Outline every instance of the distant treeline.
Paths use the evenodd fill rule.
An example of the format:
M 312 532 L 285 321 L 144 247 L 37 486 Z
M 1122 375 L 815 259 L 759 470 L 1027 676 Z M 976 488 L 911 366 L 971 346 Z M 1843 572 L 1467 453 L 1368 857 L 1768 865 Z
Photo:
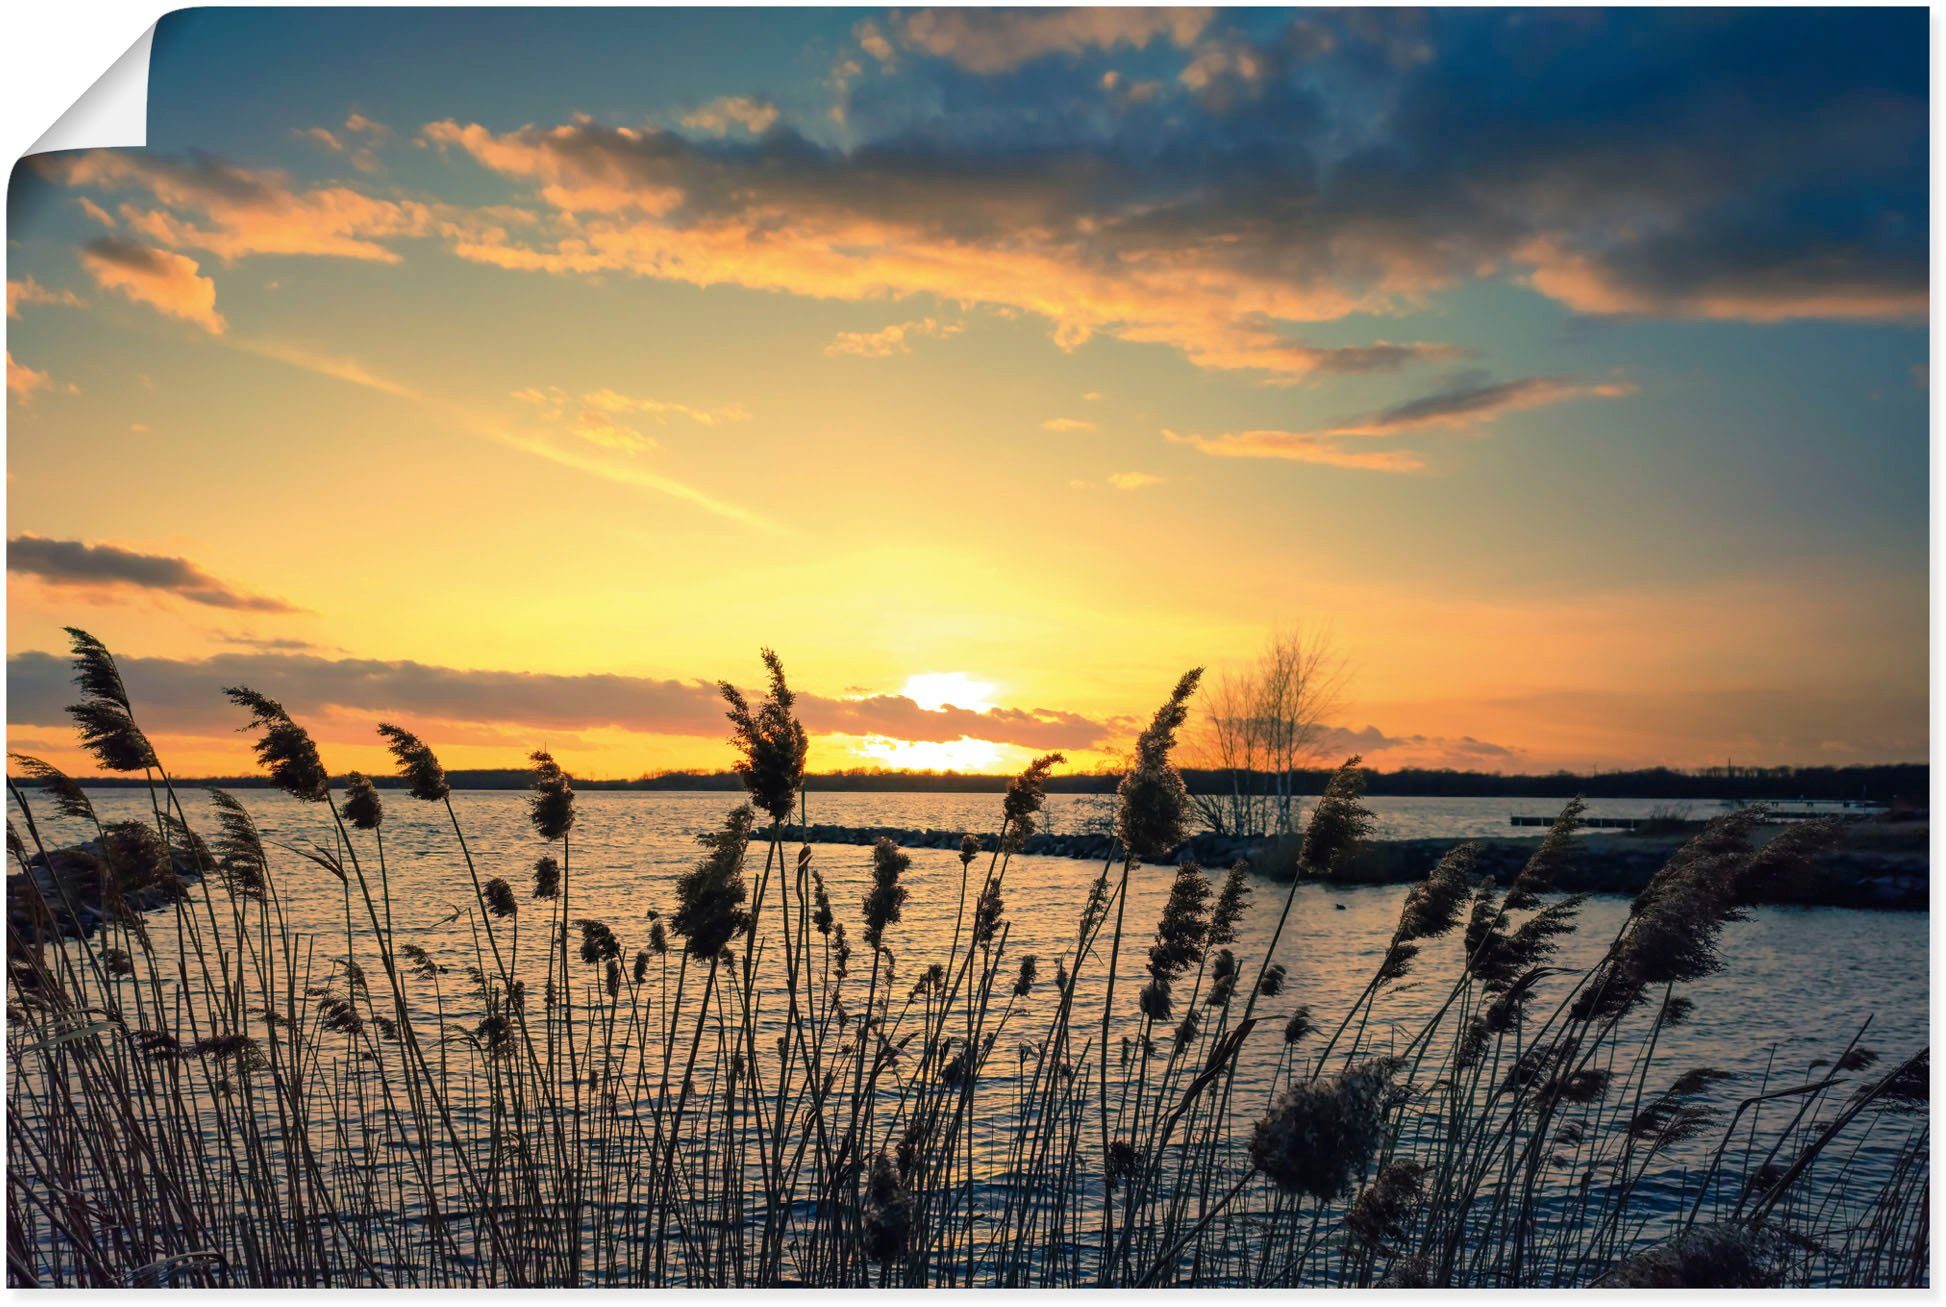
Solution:
M 1599 798 L 1792 800 L 1797 799 L 1844 799 L 1924 805 L 1930 792 L 1928 763 L 1837 767 L 1712 768 L 1692 771 L 1664 767 L 1593 773 L 1504 774 L 1444 769 L 1366 770 L 1367 793 L 1381 796 Z M 812 792 L 894 792 L 997 793 L 1004 789 L 1009 776 L 949 772 L 862 770 L 809 775 L 805 783 Z M 573 779 L 581 790 L 730 791 L 742 788 L 738 775 L 726 772 L 670 772 L 630 779 Z M 457 790 L 524 790 L 532 781 L 528 769 L 453 769 L 447 774 Z M 1060 793 L 1108 793 L 1116 787 L 1115 775 L 1080 773 L 1051 777 L 1047 789 Z M 1193 793 L 1228 793 L 1234 782 L 1230 772 L 1184 768 L 1183 775 Z M 263 777 L 247 775 L 176 783 L 241 789 L 265 786 Z M 1329 770 L 1298 771 L 1297 792 L 1311 795 L 1321 793 Z M 104 777 L 87 779 L 89 786 L 143 785 L 140 778 Z M 375 777 L 381 788 L 398 784 L 393 777 Z M 1244 778 L 1245 789 L 1263 783 Z

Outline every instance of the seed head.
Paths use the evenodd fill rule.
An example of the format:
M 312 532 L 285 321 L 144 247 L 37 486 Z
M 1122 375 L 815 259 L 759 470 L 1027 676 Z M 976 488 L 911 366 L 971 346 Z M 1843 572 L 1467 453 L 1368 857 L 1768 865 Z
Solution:
M 1038 976 L 1038 963 L 1036 955 L 1028 954 L 1022 957 L 1017 978 L 1013 990 L 1014 996 L 1027 996 L 1031 991 Z
M 1308 1195 L 1327 1202 L 1345 1192 L 1382 1144 L 1389 1087 L 1402 1059 L 1388 1058 L 1371 1059 L 1326 1082 L 1293 1084 L 1281 1097 L 1269 1115 L 1257 1124 L 1250 1145 L 1250 1158 L 1284 1193 Z
M 1353 755 L 1335 771 L 1313 811 L 1300 847 L 1299 862 L 1312 875 L 1329 877 L 1368 840 L 1373 824 L 1373 814 L 1361 802 L 1364 786 L 1360 757 Z
M 93 823 L 95 819 L 95 812 L 92 804 L 76 781 L 50 764 L 36 757 L 16 752 L 9 754 L 10 759 L 27 778 L 39 784 L 48 794 L 56 811 L 65 817 Z
M 1003 811 L 1008 827 L 1008 837 L 1011 847 L 1017 850 L 1034 831 L 1038 815 L 1045 803 L 1047 781 L 1052 768 L 1065 762 L 1064 755 L 1058 752 L 1036 757 L 1021 774 L 1009 782 L 1003 801 Z M 962 840 L 962 861 L 969 861 L 978 850 L 977 841 L 968 852 L 967 840 Z
M 990 945 L 994 939 L 1002 922 L 1004 904 L 998 880 L 991 880 L 983 889 L 977 902 L 972 934 L 974 942 L 981 945 Z
M 864 938 L 869 947 L 879 948 L 886 927 L 899 921 L 908 892 L 900 878 L 910 866 L 911 858 L 888 837 L 879 837 L 873 848 L 873 884 L 864 904 Z
M 1288 1045 L 1294 1045 L 1309 1035 L 1317 1032 L 1318 1027 L 1308 1006 L 1301 1006 L 1292 1013 L 1285 1026 L 1283 1032 L 1284 1042 Z
M 1186 835 L 1190 803 L 1186 786 L 1170 759 L 1177 733 L 1188 716 L 1188 701 L 1195 692 L 1203 670 L 1198 667 L 1182 675 L 1164 706 L 1158 709 L 1148 729 L 1137 738 L 1135 764 L 1118 785 L 1117 833 L 1130 858 L 1155 861 L 1182 843 Z
M 214 843 L 216 868 L 234 894 L 257 901 L 263 901 L 269 886 L 268 859 L 260 833 L 244 806 L 227 792 L 212 788 L 208 792 L 217 815 L 219 832 Z
M 408 793 L 415 799 L 431 802 L 442 801 L 450 795 L 450 788 L 443 769 L 432 750 L 415 735 L 395 725 L 381 723 L 377 728 L 396 760 L 400 776 L 405 780 Z
M 764 648 L 762 657 L 770 676 L 770 693 L 754 710 L 740 690 L 727 681 L 718 683 L 720 692 L 728 706 L 727 715 L 732 727 L 732 740 L 741 754 L 734 766 L 756 806 L 778 823 L 789 817 L 801 784 L 809 745 L 805 731 L 793 715 L 794 695 L 787 683 L 781 661 L 773 651 Z
M 889 1264 L 904 1254 L 910 1236 L 911 1204 L 904 1180 L 890 1151 L 881 1151 L 872 1161 L 864 1205 L 864 1251 L 869 1258 L 881 1264 Z
M 580 956 L 584 963 L 591 965 L 619 958 L 621 944 L 607 923 L 593 919 L 582 919 L 577 922 L 581 933 Z
M 561 876 L 560 864 L 552 857 L 543 855 L 534 864 L 532 896 L 538 900 L 552 899 L 558 896 L 560 890 Z
M 1345 1216 L 1346 1227 L 1354 1238 L 1370 1248 L 1384 1250 L 1389 1241 L 1402 1239 L 1422 1197 L 1423 1168 L 1412 1162 L 1392 1161 L 1381 1167 L 1373 1182 L 1360 1193 Z
M 518 909 L 514 894 L 506 879 L 495 877 L 485 882 L 482 887 L 482 899 L 491 915 L 498 918 L 504 918 L 515 915 Z
M 363 830 L 376 830 L 382 822 L 382 804 L 376 788 L 370 778 L 360 772 L 353 771 L 346 776 L 346 794 L 341 806 L 344 818 L 355 828 Z
M 672 918 L 673 929 L 686 940 L 690 954 L 707 961 L 722 956 L 730 940 L 747 928 L 751 919 L 743 907 L 747 892 L 742 872 L 744 856 L 755 821 L 755 812 L 747 802 L 730 811 L 720 831 L 698 837 L 707 850 L 703 858 L 677 881 L 678 906 Z
M 254 752 L 275 785 L 304 802 L 322 802 L 328 798 L 328 775 L 314 742 L 305 730 L 296 724 L 278 702 L 245 687 L 225 687 L 224 695 L 251 713 L 251 722 L 241 729 L 261 732 L 253 746 Z
M 78 628 L 69 627 L 75 683 L 81 692 L 81 701 L 66 709 L 80 730 L 83 746 L 105 770 L 124 772 L 144 770 L 158 764 L 153 749 L 133 720 L 131 704 L 114 658 L 99 640 Z
M 567 776 L 547 751 L 539 750 L 530 755 L 534 766 L 530 818 L 536 830 L 544 840 L 564 839 L 575 822 L 573 793 Z
M 1207 941 L 1210 946 L 1221 946 L 1235 943 L 1236 931 L 1248 902 L 1249 894 L 1246 864 L 1240 861 L 1232 866 L 1224 876 L 1211 913 Z

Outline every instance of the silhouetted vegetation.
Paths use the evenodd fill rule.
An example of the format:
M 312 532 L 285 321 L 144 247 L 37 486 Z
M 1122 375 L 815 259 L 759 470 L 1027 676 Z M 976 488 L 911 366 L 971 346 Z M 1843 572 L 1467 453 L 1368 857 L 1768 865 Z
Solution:
M 1834 1030 L 1832 1056 L 1804 1083 L 1756 1083 L 1732 1111 L 1711 1097 L 1724 1071 L 1658 1063 L 1662 1035 L 1694 1013 L 1686 986 L 1721 967 L 1720 934 L 1768 882 L 1789 875 L 1831 832 L 1806 822 L 1753 846 L 1754 808 L 1719 817 L 1667 859 L 1591 966 L 1560 965 L 1582 901 L 1557 892 L 1577 805 L 1502 889 L 1461 844 L 1405 895 L 1389 942 L 1349 1011 L 1319 1018 L 1273 958 L 1298 896 L 1294 878 L 1259 955 L 1238 939 L 1252 882 L 1183 864 L 1153 930 L 1126 914 L 1136 859 L 1182 839 L 1190 805 L 1170 755 L 1198 674 L 1183 676 L 1141 737 L 1116 801 L 1117 844 L 1092 880 L 1068 945 L 1052 960 L 1011 952 L 1006 877 L 1052 786 L 1050 754 L 1008 785 L 995 849 L 963 844 L 952 938 L 908 938 L 908 853 L 880 841 L 862 902 L 835 903 L 813 847 L 786 848 L 781 820 L 804 785 L 802 740 L 780 662 L 757 705 L 725 686 L 746 793 L 699 845 L 668 909 L 636 923 L 577 916 L 575 787 L 544 752 L 529 772 L 533 879 L 483 875 L 432 747 L 403 726 L 381 726 L 408 793 L 451 826 L 452 933 L 428 944 L 397 933 L 380 791 L 330 781 L 310 735 L 277 702 L 234 688 L 272 782 L 316 814 L 317 842 L 290 845 L 291 876 L 239 801 L 222 794 L 214 833 L 195 831 L 102 646 L 77 631 L 78 721 L 102 765 L 145 776 L 154 834 L 98 841 L 104 923 L 86 943 L 62 931 L 61 883 L 23 874 L 9 915 L 8 1272 L 12 1285 L 1233 1285 L 1924 1284 L 1929 1270 L 1927 1052 L 1887 1060 Z M 1369 835 L 1363 773 L 1350 763 L 1331 775 L 1298 846 L 1306 877 L 1332 875 Z M 8 849 L 25 874 L 50 856 L 36 805 L 93 823 L 87 793 L 41 762 L 18 759 Z M 1373 1015 L 1411 984 L 1445 998 L 1414 1032 Z M 1282 1033 L 1268 1085 L 1238 1078 L 1240 1051 Z M 118 899 L 116 885 L 182 882 L 150 913 Z M 303 897 L 337 912 L 341 929 L 298 931 L 290 910 Z M 1139 992 L 1114 985 L 1123 946 L 1148 959 Z M 1868 1177 L 1857 1146 L 1868 1132 L 1895 1161 Z M 1434 972 L 1428 947 L 1459 941 L 1452 974 Z M 1671 1154 L 1688 1146 L 1677 1203 L 1669 1203 Z

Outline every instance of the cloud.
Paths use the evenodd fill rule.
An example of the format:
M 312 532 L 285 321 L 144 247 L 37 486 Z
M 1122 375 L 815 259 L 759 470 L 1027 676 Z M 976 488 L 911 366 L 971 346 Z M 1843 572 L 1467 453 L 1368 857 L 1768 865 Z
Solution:
M 1213 11 L 1201 8 L 1047 8 L 1039 9 L 926 9 L 896 16 L 892 27 L 903 45 L 952 62 L 972 72 L 986 74 L 1008 72 L 1034 60 L 1056 53 L 1072 55 L 1129 46 L 1139 49 L 1159 40 L 1179 47 L 1191 44 L 1210 22 Z M 883 61 L 884 57 L 861 37 L 861 45 Z
M 219 654 L 199 660 L 128 656 L 118 660 L 141 721 L 151 730 L 216 735 L 235 728 L 235 712 L 221 699 L 222 686 L 246 684 L 286 704 L 300 720 L 311 714 L 363 714 L 374 722 L 389 715 L 424 731 L 437 748 L 448 725 L 519 727 L 535 733 L 610 730 L 714 739 L 723 737 L 722 701 L 713 682 L 604 674 L 575 675 L 451 668 L 414 662 L 252 652 Z M 798 712 L 811 732 L 886 736 L 904 740 L 945 743 L 967 737 L 1040 749 L 1093 747 L 1112 734 L 1109 725 L 1067 712 L 1000 708 L 981 713 L 952 707 L 934 712 L 895 694 L 845 700 L 800 693 Z M 67 721 L 64 705 L 72 700 L 69 663 L 56 655 L 30 652 L 8 658 L 9 723 L 49 726 Z
M 1108 478 L 1108 484 L 1120 491 L 1135 491 L 1164 484 L 1166 478 L 1140 471 L 1128 471 L 1111 474 Z
M 1259 370 L 1290 381 L 1317 371 L 1371 372 L 1464 355 L 1446 343 L 1384 343 L 1318 348 L 1293 340 L 1279 322 L 1332 320 L 1371 302 L 1302 260 L 1267 268 L 1252 235 L 1213 242 L 1180 229 L 1184 218 L 1114 212 L 1121 203 L 1154 210 L 1153 185 L 1176 185 L 1173 177 L 1127 174 L 1117 162 L 1066 149 L 1006 160 L 949 156 L 909 148 L 839 152 L 820 147 L 780 125 L 760 141 L 731 149 L 648 128 L 610 127 L 588 121 L 496 134 L 482 125 L 442 121 L 423 129 L 432 144 L 464 152 L 490 170 L 537 187 L 558 231 L 550 244 L 541 226 L 519 235 L 481 228 L 452 241 L 459 257 L 511 269 L 591 276 L 615 272 L 709 286 L 726 284 L 845 301 L 921 295 L 1033 313 L 1049 320 L 1056 343 L 1072 350 L 1097 334 L 1178 348 L 1201 368 Z
M 418 393 L 410 387 L 374 373 L 356 359 L 326 354 L 288 342 L 260 339 L 244 339 L 232 337 L 225 342 L 238 350 L 267 358 L 323 376 L 404 399 L 419 399 Z
M 223 334 L 228 324 L 216 308 L 215 282 L 200 274 L 197 262 L 185 256 L 112 237 L 102 237 L 84 244 L 79 251 L 83 267 L 101 288 L 113 290 L 138 303 L 145 303 L 163 314 L 194 323 L 212 333 Z
M 1470 377 L 1440 392 L 1418 397 L 1320 432 L 1330 436 L 1379 436 L 1436 428 L 1460 428 L 1480 425 L 1503 415 L 1582 398 L 1623 398 L 1637 393 L 1631 382 L 1585 383 L 1562 377 L 1533 377 L 1493 383 Z
M 429 235 L 443 226 L 433 207 L 417 201 L 382 199 L 341 184 L 299 190 L 280 170 L 244 168 L 203 154 L 184 160 L 142 151 L 99 150 L 41 157 L 36 164 L 64 184 L 102 194 L 146 193 L 158 207 L 124 203 L 118 211 L 126 225 L 160 246 L 205 250 L 224 263 L 260 254 L 328 256 L 390 263 L 401 257 L 382 242 L 394 238 Z
M 86 302 L 70 291 L 49 289 L 31 276 L 18 280 L 7 281 L 6 304 L 6 315 L 9 319 L 18 317 L 20 307 L 30 305 L 57 305 L 71 307 L 85 307 Z
M 1090 420 L 1058 417 L 1045 420 L 1041 425 L 1044 430 L 1061 433 L 1070 432 L 1091 432 L 1097 430 L 1097 424 Z
M 893 46 L 876 23 L 868 19 L 859 22 L 854 28 L 854 36 L 862 50 L 882 65 L 891 64 L 897 57 Z
M 1387 768 L 1424 767 L 1495 770 L 1510 763 L 1518 764 L 1525 751 L 1477 739 L 1469 735 L 1453 737 L 1419 734 L 1391 735 L 1369 724 L 1361 729 L 1342 727 L 1328 728 L 1320 737 L 1319 748 L 1327 762 L 1354 755 L 1363 755 L 1366 765 Z
M 1203 369 L 1252 371 L 1285 383 L 1318 373 L 1389 370 L 1460 356 L 1448 342 L 1306 340 L 1313 324 L 1421 309 L 1431 296 L 1481 280 L 1526 286 L 1578 312 L 1778 322 L 1800 317 L 1917 322 L 1928 304 L 1927 77 L 1923 16 L 1894 11 L 1618 10 L 1573 13 L 1454 10 L 1423 12 L 1347 10 L 1180 19 L 1155 10 L 920 11 L 866 31 L 907 55 L 841 79 L 842 149 L 807 138 L 780 118 L 759 141 L 712 141 L 582 119 L 503 132 L 456 120 L 429 124 L 423 135 L 538 195 L 530 225 L 477 223 L 447 240 L 462 257 L 498 266 L 594 277 L 616 273 L 842 300 L 919 297 L 1033 313 L 1070 349 L 1098 336 L 1170 347 Z M 1172 74 L 1137 104 L 1105 52 L 1141 44 L 1145 68 Z M 1481 77 L 1509 67 L 1523 72 L 1481 96 Z M 1061 54 L 1074 68 L 1033 61 Z
M 49 375 L 24 364 L 16 362 L 9 351 L 6 355 L 7 375 L 7 391 L 10 398 L 23 405 L 29 404 L 36 394 L 51 387 L 53 383 Z
M 662 425 L 670 416 L 679 417 L 707 428 L 749 420 L 750 414 L 742 404 L 734 403 L 706 409 L 680 403 L 627 396 L 606 387 L 585 393 L 577 399 L 557 387 L 528 387 L 513 392 L 512 397 L 534 408 L 547 418 L 557 421 L 569 416 L 584 422 L 599 421 L 603 416 L 632 415 L 647 417 Z
M 754 135 L 761 135 L 772 127 L 780 117 L 779 109 L 771 102 L 747 96 L 724 96 L 682 116 L 681 121 L 684 126 L 718 136 L 726 135 L 734 126 Z
M 308 141 L 332 152 L 342 152 L 345 147 L 342 139 L 329 128 L 315 127 L 295 129 L 293 133 L 297 138 Z
M 943 322 L 930 316 L 920 319 L 892 324 L 873 332 L 840 331 L 824 351 L 828 356 L 849 356 L 879 358 L 911 352 L 912 341 L 921 338 L 950 338 L 964 330 L 961 324 Z
M 1435 429 L 1459 429 L 1481 425 L 1507 414 L 1578 399 L 1627 397 L 1637 392 L 1634 384 L 1623 382 L 1588 383 L 1562 377 L 1533 377 L 1495 383 L 1476 377 L 1462 377 L 1444 389 L 1325 428 L 1297 431 L 1259 429 L 1210 437 L 1164 429 L 1165 438 L 1217 457 L 1282 459 L 1373 471 L 1410 472 L 1424 469 L 1419 454 L 1395 448 L 1372 449 L 1360 447 L 1364 439 L 1388 437 Z
M 1258 429 L 1209 437 L 1198 434 L 1182 434 L 1165 429 L 1163 435 L 1171 442 L 1184 444 L 1215 457 L 1274 459 L 1314 463 L 1329 466 L 1387 472 L 1411 472 L 1421 470 L 1425 463 L 1416 455 L 1404 450 L 1348 448 L 1325 433 Z
M 290 613 L 303 611 L 280 599 L 252 595 L 238 591 L 183 557 L 142 553 L 117 546 L 20 534 L 8 539 L 7 571 L 30 576 L 52 585 L 107 591 L 133 590 L 167 594 L 196 604 L 225 609 L 269 613 Z

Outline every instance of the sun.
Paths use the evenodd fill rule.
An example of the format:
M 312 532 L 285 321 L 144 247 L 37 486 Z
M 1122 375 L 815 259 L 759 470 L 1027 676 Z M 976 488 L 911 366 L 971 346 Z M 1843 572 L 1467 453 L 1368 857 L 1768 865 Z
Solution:
M 866 736 L 851 746 L 853 753 L 877 766 L 893 770 L 920 771 L 994 772 L 1013 750 L 999 743 L 964 737 L 951 741 L 910 741 L 881 736 Z
M 961 672 L 928 672 L 909 676 L 901 693 L 926 711 L 938 711 L 948 706 L 976 712 L 987 712 L 996 706 L 992 697 L 999 687 L 994 684 L 977 680 Z

